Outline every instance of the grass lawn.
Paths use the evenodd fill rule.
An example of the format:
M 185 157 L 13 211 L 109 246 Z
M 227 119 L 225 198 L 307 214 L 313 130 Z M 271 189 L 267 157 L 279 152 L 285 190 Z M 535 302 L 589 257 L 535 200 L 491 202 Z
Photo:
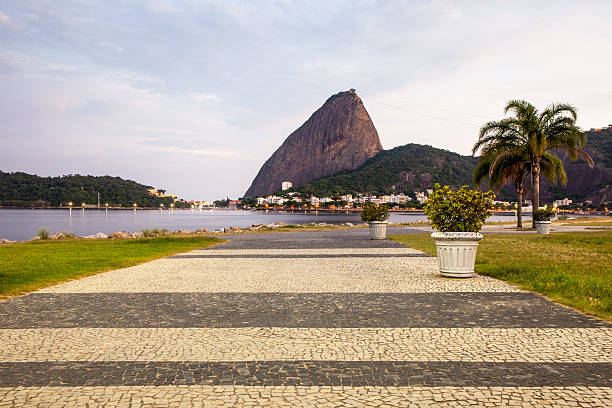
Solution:
M 588 232 L 554 233 L 550 235 L 522 234 L 486 234 L 479 246 L 475 269 L 477 273 L 494 277 L 503 280 L 527 290 L 540 293 L 553 300 L 592 315 L 612 321 L 612 231 L 607 232 Z M 425 252 L 432 255 L 436 255 L 435 243 L 429 234 L 392 235 L 391 238 L 405 245 Z
M 171 236 L 167 237 L 117 240 L 76 240 L 54 241 L 38 241 L 5 245 L 0 245 L 0 299 L 26 293 L 51 285 L 109 270 L 131 266 L 151 260 L 190 250 L 211 246 L 224 241 L 216 238 L 197 236 Z
M 561 220 L 556 220 L 553 222 L 555 225 L 582 226 L 608 226 L 612 227 L 612 217 L 592 217 L 588 218 L 581 218 Z

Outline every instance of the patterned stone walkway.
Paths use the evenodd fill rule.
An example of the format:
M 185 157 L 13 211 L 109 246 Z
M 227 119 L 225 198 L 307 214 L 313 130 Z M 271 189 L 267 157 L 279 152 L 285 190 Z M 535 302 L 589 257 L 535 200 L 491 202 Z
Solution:
M 436 259 L 389 241 L 370 241 L 365 230 L 234 235 L 229 243 L 74 281 L 0 303 L 0 407 L 43 406 L 322 406 L 559 406 L 612 407 L 612 326 L 490 278 L 480 277 L 464 281 L 438 277 Z

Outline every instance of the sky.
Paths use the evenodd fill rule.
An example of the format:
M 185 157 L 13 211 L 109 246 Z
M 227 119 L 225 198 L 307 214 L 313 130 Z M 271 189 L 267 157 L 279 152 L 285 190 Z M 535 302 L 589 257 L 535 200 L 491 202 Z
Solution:
M 484 121 L 502 119 L 504 104 L 511 99 L 526 99 L 540 108 L 554 102 L 569 102 L 578 108 L 578 124 L 586 129 L 612 124 L 612 1 L 359 1 L 322 1 L 70 0 L 0 1 L 0 169 L 50 176 L 69 174 L 114 175 L 163 189 L 187 199 L 204 200 L 242 196 L 266 158 L 331 95 L 354 87 L 365 104 L 385 149 L 409 143 L 426 144 L 468 155 Z

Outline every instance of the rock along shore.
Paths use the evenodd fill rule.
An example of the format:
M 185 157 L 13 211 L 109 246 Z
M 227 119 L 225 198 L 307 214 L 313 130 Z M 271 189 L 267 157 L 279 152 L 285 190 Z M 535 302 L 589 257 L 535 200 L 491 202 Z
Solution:
M 79 236 L 66 232 L 60 232 L 49 234 L 47 240 L 82 239 L 131 239 L 150 238 L 180 234 L 192 234 L 190 233 L 205 234 L 248 233 L 275 230 L 283 228 L 324 227 L 334 227 L 345 228 L 366 227 L 368 223 L 354 224 L 349 222 L 340 224 L 319 223 L 295 224 L 287 224 L 283 222 L 277 222 L 269 224 L 253 224 L 248 227 L 226 227 L 210 230 L 206 228 L 202 228 L 192 231 L 187 229 L 171 231 L 164 229 L 155 228 L 151 230 L 147 229 L 137 232 L 119 231 L 108 234 L 100 232 L 91 235 Z M 5 244 L 11 244 L 19 242 L 24 242 L 42 240 L 41 236 L 36 236 L 27 241 L 16 241 L 0 238 L 0 245 Z M 389 225 L 394 225 L 390 222 Z

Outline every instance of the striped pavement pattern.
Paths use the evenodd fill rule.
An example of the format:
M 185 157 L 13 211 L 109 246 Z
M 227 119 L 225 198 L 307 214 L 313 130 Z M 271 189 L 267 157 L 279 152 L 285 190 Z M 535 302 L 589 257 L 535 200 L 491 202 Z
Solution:
M 612 326 L 485 276 L 461 281 L 438 277 L 436 259 L 389 241 L 371 242 L 363 230 L 234 236 L 229 243 L 58 285 L 32 294 L 0 303 L 0 407 L 43 406 L 444 406 L 468 405 L 485 406 L 612 406 Z

